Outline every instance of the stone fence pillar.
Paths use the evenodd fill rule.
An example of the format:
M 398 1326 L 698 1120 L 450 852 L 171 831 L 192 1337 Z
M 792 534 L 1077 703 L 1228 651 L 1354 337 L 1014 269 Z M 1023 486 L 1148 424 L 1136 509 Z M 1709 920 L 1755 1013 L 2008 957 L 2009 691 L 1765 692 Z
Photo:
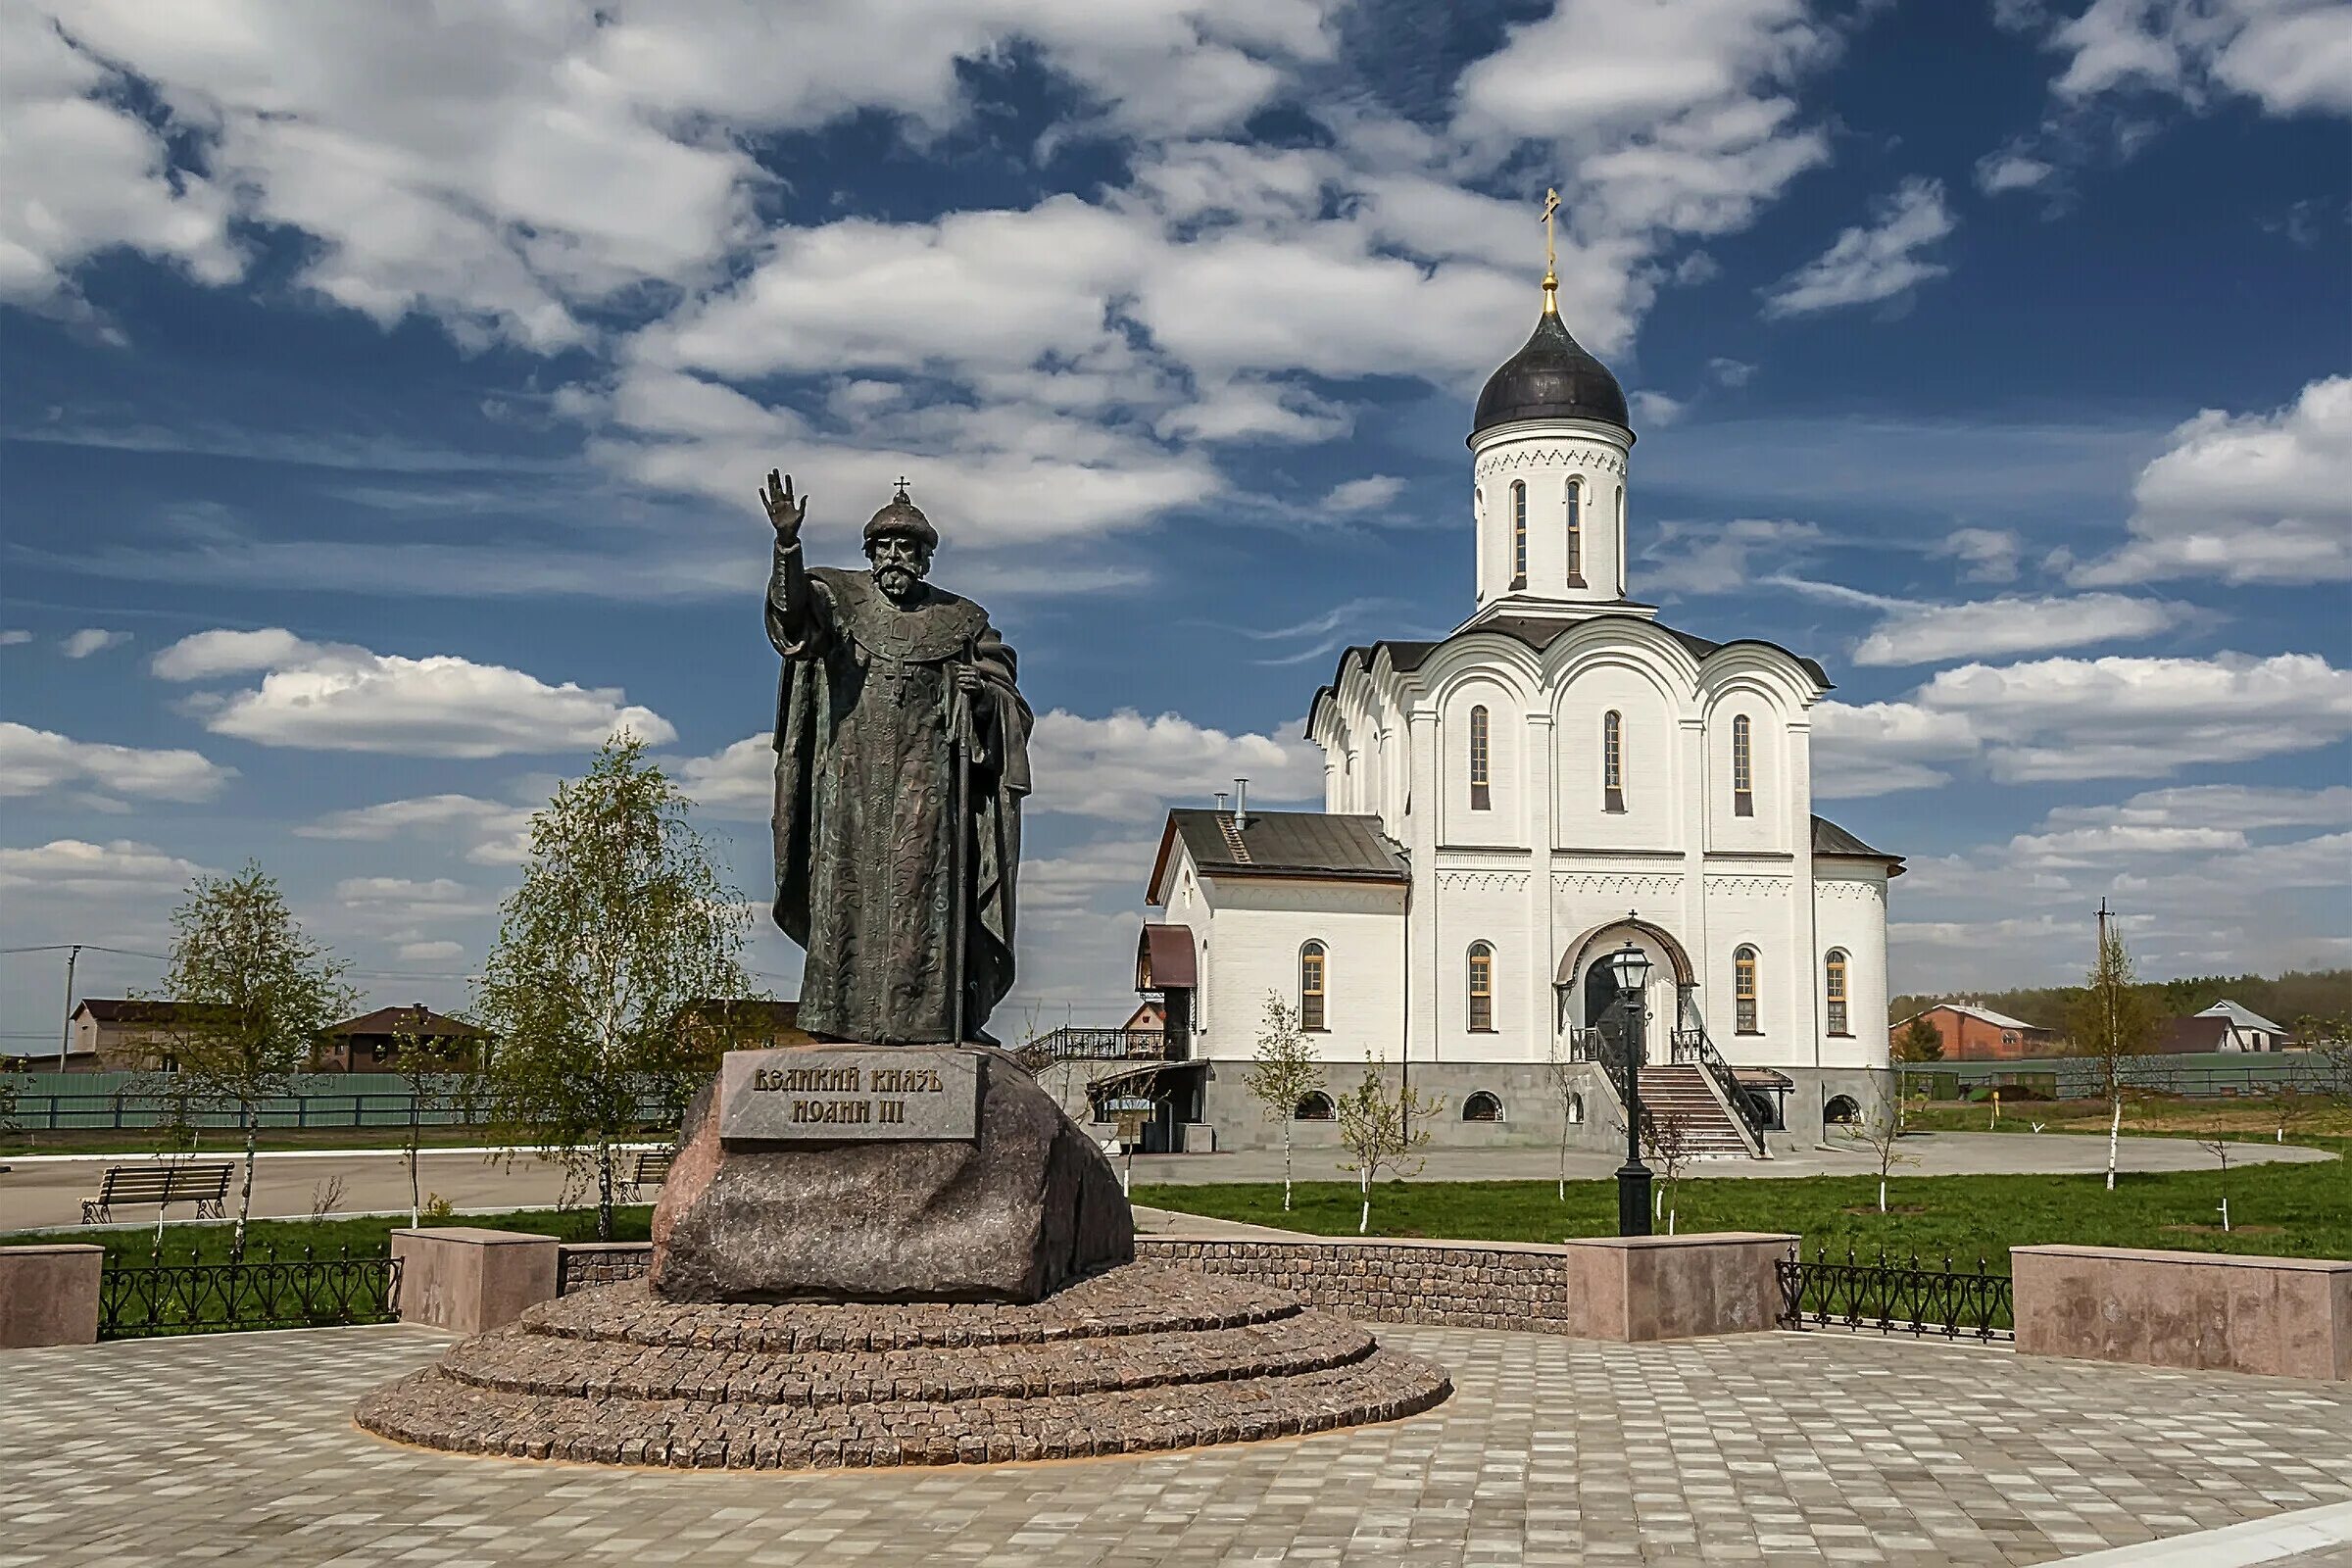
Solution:
M 2053 1245 L 2011 1249 L 2017 1349 L 2022 1352 L 2201 1370 L 2226 1370 L 2332 1381 L 2352 1381 L 2352 1261 Z
M 1627 1343 L 1763 1331 L 1775 1328 L 1782 1308 L 1777 1265 L 1798 1239 L 1791 1235 L 1767 1233 L 1701 1233 L 1692 1235 L 1573 1239 L 1562 1248 L 1570 1291 L 1584 1303 L 1586 1337 Z
M 94 1245 L 73 1244 L 0 1248 L 0 1348 L 96 1343 L 98 1335 L 104 1248 Z
M 553 1237 L 469 1227 L 444 1227 L 393 1231 L 390 1240 L 391 1254 L 401 1262 L 400 1319 L 471 1335 L 512 1322 L 527 1307 L 558 1296 L 560 1242 Z

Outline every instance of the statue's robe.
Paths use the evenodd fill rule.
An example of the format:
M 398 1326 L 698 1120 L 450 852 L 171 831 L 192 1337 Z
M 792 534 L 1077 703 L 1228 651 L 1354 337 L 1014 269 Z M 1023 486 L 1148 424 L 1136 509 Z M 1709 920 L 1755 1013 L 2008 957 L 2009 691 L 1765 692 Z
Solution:
M 1032 714 L 1017 691 L 1015 658 L 977 604 L 927 586 L 908 609 L 894 605 L 866 571 L 820 567 L 808 571 L 808 610 L 796 634 L 771 595 L 767 615 L 770 639 L 784 660 L 775 731 L 775 920 L 806 952 L 798 1025 L 819 1038 L 891 1043 L 955 1043 L 955 984 L 959 967 L 967 988 L 963 1039 L 986 1040 L 981 1024 L 1011 986 L 1020 803 L 1029 790 L 1027 744 Z M 968 661 L 986 683 L 968 703 L 958 701 L 951 666 Z M 954 962 L 957 863 L 964 868 L 963 962 Z M 953 743 L 960 725 L 968 760 L 959 821 Z

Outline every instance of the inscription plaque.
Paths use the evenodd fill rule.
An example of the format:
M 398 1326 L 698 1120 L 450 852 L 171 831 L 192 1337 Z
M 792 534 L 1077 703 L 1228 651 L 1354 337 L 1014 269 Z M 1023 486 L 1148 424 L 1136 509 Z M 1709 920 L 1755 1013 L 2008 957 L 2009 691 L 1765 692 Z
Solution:
M 784 1143 L 910 1140 L 974 1140 L 978 1137 L 979 1060 L 969 1052 L 900 1047 L 739 1051 L 724 1054 L 719 1082 L 719 1136 L 723 1142 Z

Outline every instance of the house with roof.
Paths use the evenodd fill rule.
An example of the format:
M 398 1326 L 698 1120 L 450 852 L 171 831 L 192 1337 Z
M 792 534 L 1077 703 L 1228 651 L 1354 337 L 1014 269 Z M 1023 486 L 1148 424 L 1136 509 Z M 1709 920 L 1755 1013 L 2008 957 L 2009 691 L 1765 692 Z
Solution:
M 1936 1029 L 1942 1044 L 1942 1061 L 2002 1060 L 2044 1057 L 2058 1053 L 2063 1039 L 2057 1030 L 2032 1024 L 1974 1003 L 1951 1002 L 1938 1004 L 1889 1026 L 1889 1043 L 1899 1040 L 1915 1022 L 1923 1019 Z
M 422 1046 L 436 1070 L 462 1071 L 479 1068 L 487 1032 L 466 1021 L 434 1011 L 420 1002 L 405 1006 L 387 1006 L 336 1023 L 325 1031 L 310 1057 L 310 1072 L 390 1072 L 400 1070 L 403 1050 Z
M 74 1006 L 69 1018 L 68 1049 L 63 1070 L 71 1072 L 133 1072 L 171 1069 L 176 1034 L 195 1004 L 166 1000 L 108 998 L 82 998 Z M 53 1066 L 34 1055 L 36 1066 Z
M 1811 1142 L 1833 1102 L 1868 1104 L 1886 1079 L 1886 893 L 1902 860 L 1814 813 L 1809 713 L 1832 684 L 1820 663 L 1762 640 L 1718 641 L 1667 626 L 1634 594 L 1630 415 L 1620 384 L 1565 328 L 1548 272 L 1535 333 L 1485 384 L 1469 430 L 1474 605 L 1448 637 L 1349 647 L 1308 705 L 1305 734 L 1324 756 L 1322 810 L 1252 812 L 1239 785 L 1231 808 L 1171 810 L 1147 884 L 1152 917 L 1139 945 L 1139 988 L 1158 997 L 1189 1067 L 1154 1074 L 1223 1147 L 1278 1141 L 1240 1083 L 1273 995 L 1291 1005 L 1340 1087 L 1370 1058 L 1444 1102 L 1447 1141 L 1581 1138 L 1603 1146 L 1620 1124 L 1604 1046 L 1637 1035 L 1646 1095 L 1689 1103 L 1713 1148 L 1761 1156 L 1770 1141 Z M 1649 963 L 1639 1012 L 1620 997 L 1610 957 L 1631 946 Z M 1553 1058 L 1571 1063 L 1582 1087 L 1564 1097 L 1547 1088 Z
M 2165 1054 L 2278 1052 L 2293 1044 L 2288 1030 L 2246 1007 L 2225 999 L 2194 1014 L 2167 1020 L 2153 1049 Z

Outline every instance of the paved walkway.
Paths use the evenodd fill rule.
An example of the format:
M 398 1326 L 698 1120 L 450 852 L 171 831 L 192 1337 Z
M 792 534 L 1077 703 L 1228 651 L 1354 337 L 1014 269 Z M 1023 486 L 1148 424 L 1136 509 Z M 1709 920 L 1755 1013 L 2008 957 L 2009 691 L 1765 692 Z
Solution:
M 921 1564 L 928 1568 L 1122 1564 L 1704 1564 L 2019 1565 L 2263 1518 L 2287 1531 L 2286 1512 L 2352 1501 L 2352 1387 L 2023 1358 L 2001 1351 L 1815 1333 L 1623 1347 L 1516 1334 L 1387 1328 L 1383 1338 L 1450 1368 L 1459 1393 L 1429 1416 L 1340 1435 L 1125 1460 L 926 1471 L 762 1474 L 641 1472 L 451 1456 L 378 1444 L 348 1421 L 361 1391 L 436 1357 L 448 1341 L 424 1329 L 390 1327 L 202 1338 L 0 1353 L 0 1568 L 179 1563 L 198 1557 L 280 1568 L 517 1564 Z M 2328 1562 L 2308 1531 L 2285 1550 Z
M 408 1210 L 412 1196 L 404 1155 L 393 1153 L 305 1152 L 259 1156 L 253 1212 L 258 1216 L 305 1216 L 332 1189 L 338 1214 Z M 1897 1176 L 2026 1173 L 2088 1173 L 2105 1169 L 2105 1140 L 2080 1136 L 1937 1133 L 1906 1138 Z M 554 1205 L 564 1186 L 561 1168 L 526 1152 L 512 1157 L 426 1151 L 419 1164 L 422 1192 L 447 1198 L 463 1212 Z M 77 1224 L 81 1199 L 95 1195 L 105 1166 L 145 1161 L 153 1156 L 95 1156 L 10 1161 L 0 1176 L 0 1230 Z M 1133 1162 L 1134 1182 L 1179 1184 L 1280 1181 L 1283 1169 L 1279 1150 L 1203 1155 L 1139 1156 Z M 1425 1180 L 1543 1180 L 1556 1176 L 1561 1159 L 1555 1147 L 1433 1151 Z M 1834 1148 L 1759 1161 L 1739 1159 L 1695 1162 L 1687 1173 L 1695 1178 L 1787 1178 L 1824 1174 L 1874 1175 L 1876 1159 L 1863 1150 Z M 2130 1172 L 2216 1169 L 2214 1156 L 2189 1139 L 2126 1138 L 2121 1145 L 2121 1168 Z M 2261 1143 L 2232 1145 L 2231 1164 L 2333 1158 L 2326 1151 Z M 1340 1151 L 1298 1151 L 1298 1180 L 1352 1180 L 1339 1168 Z M 1614 1173 L 1623 1156 L 1572 1151 L 1568 1172 L 1573 1179 L 1604 1178 Z M 152 1219 L 153 1209 L 124 1211 L 126 1220 Z M 208 1152 L 204 1159 L 232 1158 L 230 1152 Z

